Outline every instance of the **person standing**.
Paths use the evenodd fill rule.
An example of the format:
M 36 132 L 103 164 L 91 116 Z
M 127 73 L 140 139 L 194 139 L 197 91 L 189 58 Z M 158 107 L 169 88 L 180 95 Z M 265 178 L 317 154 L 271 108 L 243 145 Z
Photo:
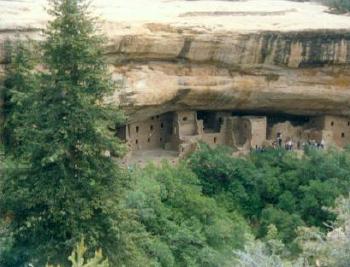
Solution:
M 279 131 L 277 134 L 277 136 L 276 140 L 279 147 L 282 147 L 282 135 Z
M 323 138 L 322 139 L 320 143 L 321 150 L 322 149 L 326 148 L 325 147 L 325 142 Z

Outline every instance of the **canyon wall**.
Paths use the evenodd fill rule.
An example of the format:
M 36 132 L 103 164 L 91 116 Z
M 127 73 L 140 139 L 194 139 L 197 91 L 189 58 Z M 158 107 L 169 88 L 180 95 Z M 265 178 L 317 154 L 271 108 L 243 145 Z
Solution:
M 109 41 L 105 46 L 105 55 L 114 79 L 120 84 L 111 100 L 123 108 L 131 121 L 139 121 L 154 115 L 171 111 L 188 110 L 225 110 L 261 113 L 286 113 L 300 115 L 350 115 L 350 16 L 329 14 L 327 8 L 317 4 L 274 0 L 250 0 L 241 2 L 221 1 L 172 1 L 154 0 L 123 1 L 102 0 L 94 2 L 93 10 L 103 19 L 101 26 Z M 45 1 L 41 0 L 34 4 L 29 1 L 0 1 L 0 8 L 8 12 L 0 22 L 0 64 L 2 68 L 6 65 L 5 42 L 26 36 L 36 40 L 42 40 L 41 30 L 49 18 L 43 9 Z

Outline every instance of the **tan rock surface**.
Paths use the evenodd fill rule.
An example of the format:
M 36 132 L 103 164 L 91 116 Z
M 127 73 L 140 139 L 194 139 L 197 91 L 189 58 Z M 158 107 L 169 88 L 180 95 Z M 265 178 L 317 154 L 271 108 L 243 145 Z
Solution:
M 252 0 L 236 2 L 226 1 L 142 0 L 120 1 L 110 0 L 95 0 L 93 6 L 93 11 L 103 19 L 102 28 L 110 40 L 106 48 L 106 55 L 116 80 L 122 80 L 123 87 L 112 97 L 116 103 L 120 103 L 130 116 L 130 120 L 138 120 L 153 114 L 182 109 L 222 109 L 263 112 L 282 112 L 296 114 L 335 114 L 350 115 L 350 16 L 329 14 L 326 7 L 313 3 L 300 3 L 278 0 Z M 0 44 L 16 37 L 16 33 L 40 40 L 42 37 L 40 32 L 49 18 L 44 11 L 45 0 L 28 1 L 0 1 Z M 4 49 L 0 47 L 0 62 L 4 63 Z

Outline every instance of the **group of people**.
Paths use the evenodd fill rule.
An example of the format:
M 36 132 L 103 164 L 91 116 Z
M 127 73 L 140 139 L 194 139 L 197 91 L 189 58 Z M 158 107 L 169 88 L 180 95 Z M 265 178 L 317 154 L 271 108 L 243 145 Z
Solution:
M 303 144 L 304 148 L 307 144 L 310 147 L 321 149 L 324 149 L 325 147 L 325 142 L 323 139 L 319 142 L 318 142 L 315 140 L 307 140 L 309 141 L 305 144 Z
M 313 139 L 305 141 L 305 142 L 300 141 L 300 140 L 296 142 L 296 145 L 293 141 L 292 138 L 286 138 L 286 140 L 283 140 L 282 135 L 279 131 L 276 136 L 276 139 L 273 141 L 272 146 L 273 149 L 278 149 L 283 148 L 288 151 L 291 151 L 296 149 L 299 150 L 306 149 L 304 148 L 309 147 L 319 149 L 324 149 L 325 147 L 325 142 L 322 138 L 319 142 Z M 268 144 L 266 145 L 260 146 L 256 145 L 255 148 L 256 152 L 263 152 L 268 148 L 271 146 Z M 251 148 L 252 151 L 254 148 Z
M 320 139 L 322 140 L 318 142 L 317 141 L 312 139 L 313 140 L 309 140 L 306 142 L 297 141 L 297 149 L 303 149 L 307 146 L 319 149 L 324 149 L 325 147 L 325 143 L 324 139 Z M 275 142 L 273 143 L 273 147 L 276 148 L 282 148 L 283 146 L 283 140 L 282 135 L 279 131 L 277 134 Z M 285 149 L 290 151 L 295 149 L 294 143 L 292 139 L 290 138 L 289 137 L 285 143 L 284 141 L 284 147 Z

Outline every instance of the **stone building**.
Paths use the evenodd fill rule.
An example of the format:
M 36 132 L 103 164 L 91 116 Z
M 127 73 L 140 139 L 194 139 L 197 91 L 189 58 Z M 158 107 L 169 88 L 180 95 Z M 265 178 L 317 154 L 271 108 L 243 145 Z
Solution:
M 324 139 L 326 143 L 333 144 L 339 147 L 344 147 L 350 144 L 350 117 L 334 116 L 319 116 L 321 117 L 316 117 L 312 119 L 310 123 L 312 127 L 316 129 L 320 132 L 320 136 Z
M 236 151 L 247 151 L 258 148 L 272 146 L 276 139 L 277 135 L 281 136 L 284 143 L 291 140 L 296 148 L 300 148 L 304 144 L 311 141 L 318 143 L 324 142 L 328 145 L 335 145 L 341 147 L 350 144 L 350 118 L 337 116 L 300 117 L 302 116 L 287 117 L 275 115 L 268 115 L 264 116 L 260 115 L 238 115 L 233 112 L 223 111 L 179 111 L 153 116 L 141 122 L 134 122 L 118 129 L 117 135 L 120 139 L 125 141 L 128 146 L 130 154 L 136 151 L 149 151 L 153 150 L 176 151 L 177 155 L 181 157 L 195 150 L 198 143 L 203 142 L 212 147 L 223 145 L 231 147 Z
M 267 137 L 267 118 L 264 116 L 243 116 L 239 117 L 233 117 L 229 119 L 233 122 L 230 130 L 233 134 L 234 137 L 231 146 L 235 147 L 238 149 L 243 149 L 248 150 L 259 147 L 263 147 L 266 141 Z
M 171 139 L 173 126 L 172 121 L 173 117 L 172 114 L 167 113 L 161 115 L 153 116 L 148 119 L 144 121 L 140 122 L 131 123 L 123 127 L 120 127 L 117 132 L 117 136 L 122 140 L 126 141 L 127 144 L 130 151 L 143 150 L 147 150 L 160 148 L 164 149 L 169 148 L 168 145 L 172 141 Z

